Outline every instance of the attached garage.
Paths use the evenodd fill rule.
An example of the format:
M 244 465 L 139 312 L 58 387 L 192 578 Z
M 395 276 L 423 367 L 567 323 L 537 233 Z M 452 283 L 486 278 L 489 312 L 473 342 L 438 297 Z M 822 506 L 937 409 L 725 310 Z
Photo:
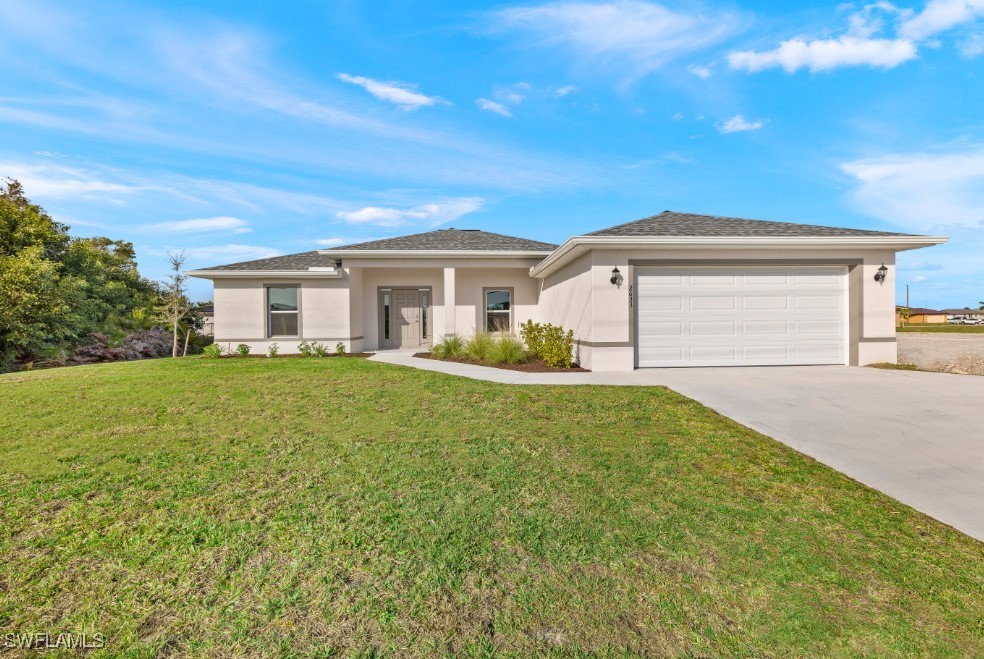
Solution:
M 636 267 L 635 271 L 635 304 L 636 366 L 641 367 L 794 365 L 848 364 L 848 266 L 665 267 Z

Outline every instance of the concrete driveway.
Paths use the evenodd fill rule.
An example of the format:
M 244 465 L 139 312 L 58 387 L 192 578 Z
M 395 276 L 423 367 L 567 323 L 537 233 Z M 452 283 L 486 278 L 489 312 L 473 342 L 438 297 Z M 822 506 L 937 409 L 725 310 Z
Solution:
M 665 385 L 838 470 L 980 540 L 984 540 L 984 377 L 976 376 L 829 366 L 690 369 L 655 369 L 637 372 L 649 383 Z

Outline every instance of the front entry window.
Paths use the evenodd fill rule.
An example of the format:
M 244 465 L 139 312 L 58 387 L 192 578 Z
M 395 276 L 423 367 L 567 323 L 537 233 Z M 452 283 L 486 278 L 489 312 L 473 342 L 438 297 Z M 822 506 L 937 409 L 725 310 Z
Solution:
M 384 340 L 390 340 L 390 293 L 386 291 L 383 295 L 383 324 Z
M 511 298 L 512 292 L 509 290 L 486 290 L 485 299 L 486 331 L 493 333 L 510 333 L 512 325 L 511 320 Z
M 298 337 L 299 323 L 298 287 L 267 287 L 269 316 L 268 320 L 269 332 L 270 337 Z
M 422 331 L 422 339 L 428 339 L 428 322 L 429 300 L 429 292 L 425 291 L 421 291 L 421 307 L 422 315 L 421 313 Z

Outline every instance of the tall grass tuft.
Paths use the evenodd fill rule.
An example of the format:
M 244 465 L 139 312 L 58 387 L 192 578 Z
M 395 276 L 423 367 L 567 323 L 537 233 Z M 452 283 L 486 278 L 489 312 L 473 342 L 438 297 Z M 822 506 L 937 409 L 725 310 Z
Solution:
M 476 332 L 474 336 L 466 343 L 465 349 L 467 357 L 483 362 L 489 362 L 495 345 L 495 338 L 487 332 Z
M 494 338 L 487 362 L 493 364 L 517 364 L 525 362 L 528 358 L 521 341 L 512 336 L 504 334 Z
M 459 335 L 451 333 L 444 336 L 442 340 L 432 347 L 432 355 L 436 358 L 440 359 L 459 358 L 466 356 L 465 342 Z

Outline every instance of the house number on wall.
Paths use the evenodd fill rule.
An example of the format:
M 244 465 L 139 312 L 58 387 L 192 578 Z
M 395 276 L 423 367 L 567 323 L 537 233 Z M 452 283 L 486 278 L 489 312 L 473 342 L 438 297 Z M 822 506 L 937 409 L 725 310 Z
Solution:
M 630 284 L 628 288 L 629 306 L 631 309 L 633 306 L 633 286 Z

